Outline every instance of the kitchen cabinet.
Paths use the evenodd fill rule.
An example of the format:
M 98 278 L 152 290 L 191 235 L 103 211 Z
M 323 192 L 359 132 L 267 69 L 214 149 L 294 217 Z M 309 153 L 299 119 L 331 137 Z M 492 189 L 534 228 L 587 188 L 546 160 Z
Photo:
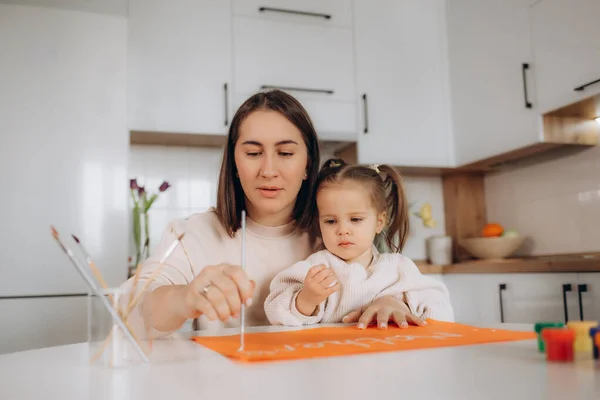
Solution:
M 443 283 L 444 281 L 443 275 L 441 274 L 427 274 L 427 277 L 433 279 L 437 280 L 438 281 Z
M 449 290 L 450 298 L 453 307 L 456 322 L 470 324 L 491 324 L 500 323 L 502 319 L 501 317 L 499 295 L 499 285 L 504 282 L 504 276 L 500 274 L 449 274 L 443 276 L 443 280 Z
M 354 81 L 354 59 L 352 30 L 317 25 L 296 23 L 274 20 L 235 16 L 233 20 L 234 42 L 233 56 L 235 107 L 239 106 L 245 99 L 258 91 L 278 88 L 287 91 L 295 97 L 304 105 L 312 119 L 320 139 L 345 140 L 356 140 L 357 123 L 356 118 L 356 93 Z
M 558 108 L 596 94 L 600 93 L 600 28 L 598 21 L 600 13 L 600 0 L 541 0 L 531 7 L 531 34 L 533 43 L 535 80 L 536 80 L 538 110 L 542 113 Z M 582 88 L 586 84 L 590 85 Z
M 540 66 L 534 62 L 530 31 L 529 10 L 531 0 L 489 0 L 481 3 L 468 0 L 453 0 L 447 3 L 447 18 L 449 65 L 454 142 L 457 165 L 463 165 L 539 142 L 538 122 L 539 108 L 535 94 L 535 77 Z
M 579 275 L 575 273 L 534 273 L 532 274 L 506 274 L 504 282 L 506 286 L 502 293 L 505 322 L 518 323 L 533 323 L 541 321 L 565 321 L 567 316 L 569 321 L 579 319 L 576 285 Z
M 126 111 L 126 73 L 127 21 L 124 17 L 87 12 L 77 12 L 56 8 L 0 4 L 0 47 L 2 54 L 0 76 L 11 78 L 2 80 L 0 95 L 0 180 L 4 189 L 0 198 L 0 218 L 4 227 L 0 232 L 0 261 L 3 277 L 0 281 L 0 352 L 4 352 L 84 341 L 86 323 L 84 298 L 12 299 L 16 296 L 54 295 L 86 292 L 87 287 L 67 256 L 50 235 L 50 225 L 55 225 L 66 244 L 75 246 L 69 235 L 76 234 L 85 246 L 109 286 L 115 286 L 125 281 L 127 275 L 128 235 L 128 202 L 127 169 L 129 153 Z M 72 252 L 81 254 L 74 246 Z
M 38 6 L 81 11 L 100 14 L 110 15 L 127 16 L 127 0 L 16 0 L 10 0 L 6 1 L 0 1 L 0 3 L 14 4 L 32 6 Z
M 354 1 L 354 17 L 357 89 L 360 97 L 357 105 L 359 116 L 359 130 L 357 156 L 359 163 L 384 163 L 407 166 L 451 166 L 453 162 L 448 96 L 447 63 L 445 39 L 445 13 L 444 2 L 439 0 L 374 0 L 376 1 Z
M 185 133 L 226 134 L 230 122 L 232 109 L 231 100 L 232 71 L 231 60 L 231 1 L 215 0 L 130 0 L 128 26 L 128 122 L 130 130 Z
M 0 4 L 0 46 L 2 57 L 0 76 L 11 78 L 3 80 L 0 92 L 0 180 L 4 189 L 0 198 L 0 218 L 5 228 L 0 231 L 0 263 L 3 273 L 0 283 L 0 296 L 35 295 L 42 293 L 80 293 L 87 287 L 67 257 L 50 235 L 49 225 L 54 225 L 66 242 L 71 234 L 77 235 L 97 265 L 108 285 L 115 285 L 126 280 L 128 248 L 128 201 L 127 170 L 129 151 L 126 121 L 126 69 L 127 21 L 122 17 L 44 7 L 36 7 Z
M 79 343 L 87 341 L 87 296 L 78 297 L 19 299 L 0 299 L 0 321 L 2 321 L 2 329 L 0 329 L 0 354 L 47 347 Z
M 600 273 L 578 273 L 577 286 L 573 285 L 573 290 L 577 292 L 580 310 L 581 315 L 577 314 L 575 319 L 591 320 L 600 321 Z
M 454 274 L 444 275 L 444 280 L 449 290 L 457 322 L 483 324 L 504 322 L 509 323 L 533 323 L 546 320 L 551 321 L 565 321 L 565 308 L 568 315 L 569 320 L 579 320 L 579 306 L 577 292 L 577 287 L 580 277 L 575 273 L 533 273 L 531 274 Z
M 315 24 L 330 27 L 352 28 L 352 5 L 351 0 L 233 0 L 233 14 L 237 16 L 242 16 L 263 19 L 269 19 L 284 22 L 306 24 Z

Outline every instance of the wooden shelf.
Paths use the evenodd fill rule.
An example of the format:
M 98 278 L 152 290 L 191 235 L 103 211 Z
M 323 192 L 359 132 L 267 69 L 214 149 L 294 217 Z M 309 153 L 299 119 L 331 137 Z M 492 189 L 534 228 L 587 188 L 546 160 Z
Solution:
M 422 274 L 487 274 L 491 273 L 495 274 L 506 273 L 568 273 L 591 272 L 600 272 L 600 253 L 589 253 L 591 254 L 573 255 L 563 255 L 505 259 L 499 260 L 473 260 L 461 262 L 446 266 L 434 265 L 419 261 L 415 262 Z

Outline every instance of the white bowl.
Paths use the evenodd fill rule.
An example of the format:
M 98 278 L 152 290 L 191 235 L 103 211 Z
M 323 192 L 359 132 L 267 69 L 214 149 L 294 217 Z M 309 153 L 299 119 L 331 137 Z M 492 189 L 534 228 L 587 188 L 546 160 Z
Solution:
M 503 259 L 508 257 L 514 253 L 521 245 L 524 241 L 524 237 L 518 236 L 502 236 L 500 237 L 489 237 L 467 238 L 460 240 L 459 244 L 462 247 L 473 256 L 480 259 Z

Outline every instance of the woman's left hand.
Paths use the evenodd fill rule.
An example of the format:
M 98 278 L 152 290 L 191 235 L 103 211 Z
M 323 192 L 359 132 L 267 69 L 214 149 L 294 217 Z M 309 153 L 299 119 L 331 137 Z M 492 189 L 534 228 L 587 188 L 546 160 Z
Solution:
M 403 301 L 392 296 L 386 296 L 378 299 L 373 302 L 365 308 L 360 310 L 356 310 L 348 314 L 343 318 L 342 322 L 347 323 L 351 323 L 358 322 L 357 327 L 360 329 L 364 329 L 370 324 L 375 321 L 380 329 L 387 329 L 388 321 L 393 321 L 401 328 L 407 328 L 409 323 L 419 326 L 425 326 L 427 322 L 415 315 L 411 313 L 408 307 Z

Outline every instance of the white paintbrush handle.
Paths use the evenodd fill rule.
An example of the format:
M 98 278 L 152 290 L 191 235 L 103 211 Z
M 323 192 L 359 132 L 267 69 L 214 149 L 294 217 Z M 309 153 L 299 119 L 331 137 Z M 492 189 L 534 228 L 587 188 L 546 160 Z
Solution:
M 241 213 L 242 214 L 241 227 L 242 232 L 241 245 L 241 266 L 242 270 L 246 271 L 246 213 L 243 209 Z M 245 343 L 244 339 L 245 335 L 245 306 L 243 303 L 241 307 L 240 330 L 240 346 L 239 351 L 244 350 Z

